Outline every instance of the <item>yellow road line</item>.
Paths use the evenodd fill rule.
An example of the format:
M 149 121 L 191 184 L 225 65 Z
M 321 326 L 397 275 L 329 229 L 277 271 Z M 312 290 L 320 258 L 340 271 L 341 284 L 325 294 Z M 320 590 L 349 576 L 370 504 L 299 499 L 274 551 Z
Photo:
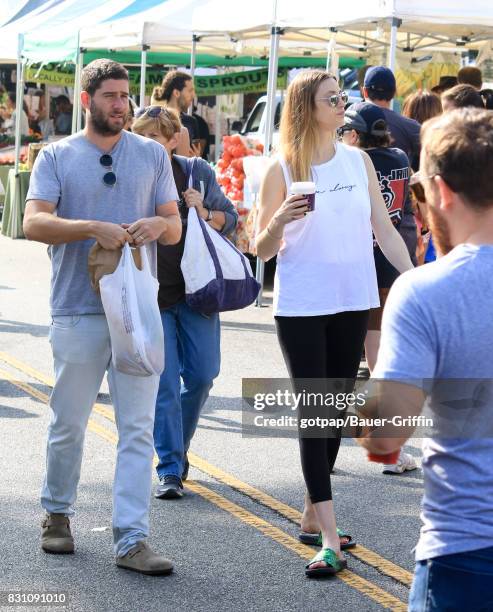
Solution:
M 9 382 L 37 399 L 38 399 L 45 403 L 49 403 L 49 396 L 43 392 L 39 391 L 30 385 L 16 379 L 3 369 L 0 369 L 0 378 Z M 110 442 L 117 442 L 117 437 L 111 432 L 107 430 L 94 420 L 90 419 L 89 420 L 88 426 L 90 430 L 104 438 Z
M 34 369 L 28 365 L 5 353 L 0 351 L 0 359 L 6 363 L 50 387 L 54 387 L 54 382 L 53 378 L 49 377 Z M 96 412 L 108 419 L 114 422 L 114 411 L 102 404 L 96 403 L 94 406 Z
M 32 368 L 27 364 L 18 360 L 6 353 L 0 351 L 0 359 L 6 363 L 23 372 L 30 375 L 38 381 L 46 383 L 48 386 L 53 387 L 53 379 L 44 375 L 40 372 Z
M 299 541 L 268 522 L 234 503 L 217 493 L 194 481 L 187 481 L 187 488 L 235 517 L 244 523 L 256 529 L 269 538 L 308 561 L 313 557 L 314 549 L 299 542 Z M 397 612 L 403 612 L 407 611 L 407 605 L 396 597 L 374 584 L 348 570 L 343 570 L 336 575 L 339 579 L 384 607 Z M 45 402 L 49 402 L 49 396 L 37 390 L 28 384 L 17 380 L 7 372 L 0 369 L 0 377 L 35 397 Z M 112 432 L 93 420 L 89 418 L 89 429 L 105 440 L 116 445 L 119 438 Z
M 7 372 L 1 369 L 0 370 L 0 377 L 14 385 L 27 393 L 32 396 L 44 402 L 48 402 L 49 398 L 47 395 L 41 392 L 29 385 L 17 379 L 16 379 Z
M 282 516 L 300 525 L 302 513 L 297 510 L 256 488 L 238 479 L 190 452 L 188 453 L 190 464 L 219 481 L 246 495 L 265 506 L 275 511 Z M 407 586 L 411 585 L 413 577 L 412 573 L 365 547 L 359 544 L 347 551 L 347 552 L 386 575 Z
M 295 509 L 264 492 L 236 478 L 227 472 L 201 458 L 193 453 L 189 452 L 189 458 L 190 464 L 208 475 L 256 501 L 291 521 L 299 525 L 301 521 L 301 513 Z M 381 573 L 407 586 L 411 586 L 413 577 L 412 573 L 362 545 L 358 544 L 348 551 L 351 555 L 374 568 Z M 5 353 L 0 352 L 0 359 L 49 386 L 53 386 L 55 381 Z M 106 418 L 114 422 L 114 414 L 112 410 L 101 404 L 95 404 L 95 411 Z
M 243 522 L 258 530 L 264 535 L 292 551 L 307 561 L 312 560 L 314 549 L 305 545 L 263 519 L 253 514 L 199 483 L 192 481 L 187 481 L 187 488 L 234 516 Z M 407 611 L 407 605 L 396 597 L 356 574 L 348 570 L 344 570 L 336 574 L 338 578 L 376 602 L 388 609 L 403 612 Z

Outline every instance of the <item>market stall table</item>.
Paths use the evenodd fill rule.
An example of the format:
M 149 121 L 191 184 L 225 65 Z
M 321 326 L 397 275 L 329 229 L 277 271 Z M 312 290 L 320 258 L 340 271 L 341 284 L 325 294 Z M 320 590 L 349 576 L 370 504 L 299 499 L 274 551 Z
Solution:
M 30 171 L 21 171 L 16 175 L 14 169 L 9 169 L 5 191 L 5 198 L 1 230 L 2 234 L 12 238 L 23 238 L 24 234 L 22 228 L 22 224 L 25 207 L 25 201 L 29 186 L 30 175 Z
M 7 165 L 0 165 L 0 182 L 2 183 L 3 189 L 0 188 L 0 204 L 3 204 L 5 197 L 5 193 L 7 185 L 8 173 L 14 166 L 9 164 Z

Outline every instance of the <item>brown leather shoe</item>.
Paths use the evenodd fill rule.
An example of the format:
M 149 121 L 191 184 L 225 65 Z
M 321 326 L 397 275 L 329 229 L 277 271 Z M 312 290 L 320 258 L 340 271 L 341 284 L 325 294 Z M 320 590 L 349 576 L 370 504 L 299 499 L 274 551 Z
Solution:
M 116 558 L 116 565 L 119 567 L 148 575 L 167 575 L 171 573 L 173 569 L 172 562 L 160 555 L 154 553 L 145 541 L 139 541 L 125 556 Z
M 45 518 L 42 523 L 42 534 L 41 547 L 45 552 L 55 554 L 70 554 L 74 552 L 74 541 L 71 532 L 69 518 L 61 514 L 47 513 Z

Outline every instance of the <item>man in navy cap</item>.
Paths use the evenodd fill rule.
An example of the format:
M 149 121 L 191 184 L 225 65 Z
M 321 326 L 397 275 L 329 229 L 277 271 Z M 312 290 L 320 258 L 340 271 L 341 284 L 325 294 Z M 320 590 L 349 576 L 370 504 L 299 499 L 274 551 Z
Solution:
M 394 146 L 404 151 L 408 157 L 414 170 L 418 169 L 419 162 L 420 142 L 419 138 L 420 130 L 420 124 L 414 120 L 405 117 L 391 110 L 391 104 L 396 92 L 396 81 L 393 72 L 388 68 L 384 66 L 374 66 L 367 71 L 364 79 L 363 94 L 365 101 L 370 102 L 382 108 L 392 137 Z
M 408 157 L 413 170 L 417 170 L 419 166 L 420 140 L 420 124 L 395 112 L 391 109 L 391 104 L 396 92 L 396 82 L 394 74 L 389 68 L 382 66 L 373 66 L 366 72 L 364 80 L 363 95 L 366 102 L 371 102 L 382 109 L 392 138 L 392 145 L 405 152 Z M 403 216 L 401 223 L 400 232 L 405 242 L 412 260 L 416 266 L 417 229 L 409 197 L 404 207 Z

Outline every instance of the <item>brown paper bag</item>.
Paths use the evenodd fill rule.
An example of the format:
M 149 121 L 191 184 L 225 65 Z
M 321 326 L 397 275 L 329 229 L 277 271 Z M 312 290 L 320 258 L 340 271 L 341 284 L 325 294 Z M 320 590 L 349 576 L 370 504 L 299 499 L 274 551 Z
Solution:
M 95 292 L 99 294 L 99 281 L 104 275 L 111 274 L 116 270 L 120 260 L 122 252 L 122 248 L 115 250 L 108 250 L 103 248 L 99 243 L 95 243 L 89 252 L 88 259 L 88 269 L 92 287 Z M 135 264 L 139 270 L 142 270 L 142 265 L 140 249 L 131 249 Z

